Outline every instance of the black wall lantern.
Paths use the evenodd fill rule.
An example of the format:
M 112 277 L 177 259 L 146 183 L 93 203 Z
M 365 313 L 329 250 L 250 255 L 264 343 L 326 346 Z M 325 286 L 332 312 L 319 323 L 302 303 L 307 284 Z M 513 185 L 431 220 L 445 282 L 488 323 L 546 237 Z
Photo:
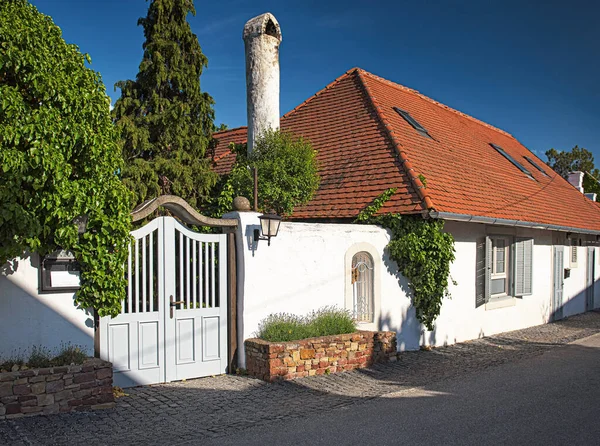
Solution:
M 254 229 L 254 241 L 256 242 L 259 240 L 268 240 L 268 246 L 270 246 L 270 238 L 277 236 L 279 228 L 282 218 L 275 214 L 266 214 L 259 216 L 260 221 L 261 229 Z

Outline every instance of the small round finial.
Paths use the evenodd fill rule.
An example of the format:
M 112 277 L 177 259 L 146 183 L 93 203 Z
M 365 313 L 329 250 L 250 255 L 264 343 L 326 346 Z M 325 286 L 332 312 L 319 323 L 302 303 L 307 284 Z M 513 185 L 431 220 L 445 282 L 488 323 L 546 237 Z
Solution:
M 240 196 L 234 198 L 233 203 L 233 210 L 236 211 L 243 212 L 250 211 L 251 209 L 250 203 L 248 199 L 244 197 Z

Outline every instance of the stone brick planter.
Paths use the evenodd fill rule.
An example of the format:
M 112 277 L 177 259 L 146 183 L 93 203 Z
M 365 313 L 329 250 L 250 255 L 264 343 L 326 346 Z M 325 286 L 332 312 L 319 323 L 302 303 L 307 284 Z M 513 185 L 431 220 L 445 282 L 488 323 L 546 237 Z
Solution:
M 289 380 L 295 378 L 341 372 L 366 367 L 378 362 L 385 362 L 396 357 L 396 333 L 387 331 L 374 332 L 366 331 L 359 331 L 351 334 L 347 334 L 306 339 L 297 341 L 273 343 L 259 339 L 249 339 L 245 341 L 246 363 L 247 371 L 250 375 L 266 381 L 271 382 L 281 379 Z
M 97 359 L 89 359 L 81 365 L 76 365 L 24 370 L 0 373 L 0 420 L 19 417 L 27 415 L 44 415 L 65 412 L 111 408 L 115 406 L 112 388 L 113 371 L 111 363 Z

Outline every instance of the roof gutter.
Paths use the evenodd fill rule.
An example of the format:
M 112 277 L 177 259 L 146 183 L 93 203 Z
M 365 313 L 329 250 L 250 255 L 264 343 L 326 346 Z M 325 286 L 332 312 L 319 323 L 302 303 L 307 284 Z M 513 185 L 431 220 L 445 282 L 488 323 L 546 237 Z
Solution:
M 427 213 L 430 218 L 466 222 L 518 227 L 566 232 L 595 235 L 600 235 L 600 231 L 565 226 L 531 222 L 526 221 L 487 217 L 466 214 L 462 214 L 447 212 L 440 212 L 432 210 Z

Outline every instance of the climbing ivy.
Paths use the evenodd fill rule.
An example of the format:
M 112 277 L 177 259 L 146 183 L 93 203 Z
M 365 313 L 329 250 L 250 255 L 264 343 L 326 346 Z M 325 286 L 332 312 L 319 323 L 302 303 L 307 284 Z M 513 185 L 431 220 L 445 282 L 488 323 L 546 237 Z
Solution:
M 450 264 L 455 260 L 454 249 L 454 239 L 452 235 L 443 231 L 444 225 L 444 220 L 425 219 L 418 215 L 402 215 L 395 213 L 389 213 L 381 215 L 375 215 L 389 198 L 395 193 L 396 189 L 388 189 L 375 199 L 372 204 L 366 207 L 357 217 L 356 222 L 363 223 L 378 224 L 391 230 L 392 236 L 387 248 L 391 259 L 397 262 L 400 271 L 407 280 L 413 293 L 412 298 L 418 320 L 429 330 L 433 330 L 435 320 L 440 313 L 443 298 L 448 295 L 448 284 L 450 269 Z
M 81 54 L 77 46 L 68 44 L 62 38 L 60 28 L 25 0 L 0 1 L 0 265 L 11 262 L 32 252 L 45 254 L 60 248 L 73 252 L 81 268 L 81 286 L 75 300 L 82 308 L 95 308 L 101 316 L 118 314 L 126 285 L 124 274 L 130 226 L 130 195 L 118 176 L 123 164 L 118 141 L 118 135 L 110 117 L 109 101 L 99 74 L 85 66 L 91 61 L 88 55 Z M 87 220 L 87 230 L 80 234 L 77 222 Z

